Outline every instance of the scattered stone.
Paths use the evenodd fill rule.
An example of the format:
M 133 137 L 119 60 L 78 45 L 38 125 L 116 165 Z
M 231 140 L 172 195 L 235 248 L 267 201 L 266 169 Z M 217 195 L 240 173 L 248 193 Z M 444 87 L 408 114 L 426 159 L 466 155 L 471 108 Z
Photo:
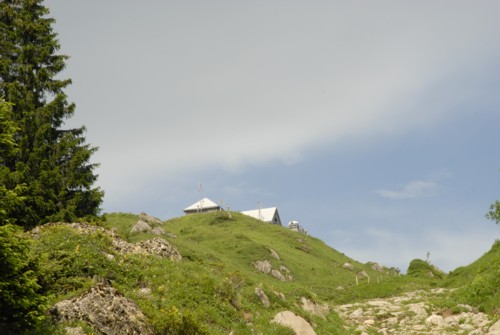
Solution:
M 163 223 L 161 220 L 153 216 L 151 216 L 144 212 L 141 212 L 138 219 L 146 222 L 151 225 L 162 225 Z
M 254 263 L 254 266 L 257 271 L 267 274 L 270 274 L 275 278 L 281 281 L 292 281 L 293 277 L 290 273 L 289 269 L 283 265 L 281 265 L 279 270 L 272 268 L 272 264 L 267 260 L 263 260 L 265 261 L 258 261 Z M 287 274 L 284 274 L 280 271 L 281 270 L 285 272 Z
M 273 290 L 273 294 L 274 294 L 278 297 L 283 301 L 286 301 L 286 297 L 285 296 L 282 292 L 274 291 Z
M 163 223 L 161 220 L 155 217 L 151 216 L 146 213 L 142 212 L 139 216 L 137 223 L 131 228 L 130 233 L 146 232 L 150 232 L 156 235 L 164 235 L 165 233 L 164 228 L 160 227 Z
M 367 272 L 363 270 L 357 273 L 357 275 L 358 277 L 363 278 L 368 278 L 369 280 L 370 276 L 366 273 Z
M 432 289 L 431 292 L 435 294 L 442 294 L 446 293 L 446 289 L 442 288 L 434 288 L 436 289 Z M 460 305 L 462 304 L 458 305 L 459 306 L 468 306 L 466 305 Z
M 262 272 L 266 274 L 268 274 L 270 273 L 272 269 L 272 265 L 271 264 L 268 260 L 263 260 L 265 261 L 258 261 L 254 263 L 254 266 L 257 271 Z
M 81 327 L 65 327 L 66 335 L 87 335 Z
M 349 319 L 358 319 L 362 317 L 363 317 L 364 313 L 363 314 L 363 309 L 359 308 L 348 315 Z
M 309 323 L 305 319 L 298 315 L 290 311 L 284 311 L 277 314 L 273 320 L 276 323 L 288 327 L 292 329 L 296 335 L 316 335 L 315 331 Z
M 104 284 L 97 284 L 86 293 L 79 297 L 70 300 L 66 300 L 56 303 L 50 310 L 51 315 L 58 321 L 83 321 L 87 323 L 100 333 L 107 335 L 125 334 L 142 335 L 154 334 L 148 324 L 145 316 L 134 302 L 126 298 L 118 291 L 112 287 Z
M 155 227 L 151 230 L 151 234 L 152 233 L 156 235 L 164 235 L 166 234 L 165 230 L 161 227 L 157 226 L 159 227 Z
M 388 306 L 391 304 L 385 300 L 370 300 L 372 301 L 368 301 L 368 305 L 371 306 L 381 307 L 384 306 Z
M 278 260 L 280 260 L 281 259 L 278 253 L 273 249 L 269 249 L 270 252 L 272 257 Z
M 279 270 L 273 269 L 271 271 L 271 275 L 275 278 L 281 281 L 287 281 L 287 279 Z
M 398 323 L 398 317 L 391 317 L 386 320 L 388 328 L 389 327 L 393 327 L 397 325 Z
M 355 269 L 353 265 L 349 263 L 344 263 L 343 268 L 351 271 L 355 271 L 353 270 Z
M 371 268 L 375 271 L 381 272 L 385 272 L 385 267 L 377 263 L 373 263 L 371 266 Z
M 464 309 L 470 312 L 471 312 L 475 309 L 472 306 L 464 304 L 458 304 L 457 307 Z
M 154 238 L 149 240 L 143 241 L 138 243 L 138 247 L 139 246 L 146 251 L 146 253 L 168 258 L 173 261 L 179 261 L 183 258 L 179 253 L 176 248 L 172 246 L 169 242 L 161 238 Z
M 148 232 L 152 230 L 152 228 L 148 223 L 144 221 L 139 219 L 138 222 L 133 225 L 130 231 L 131 234 L 135 233 L 144 232 Z
M 139 289 L 139 294 L 145 297 L 147 297 L 151 296 L 151 292 L 152 293 L 151 289 L 147 287 L 142 287 L 144 288 Z
M 282 265 L 280 265 L 279 270 L 284 273 L 290 273 L 290 271 L 286 266 Z
M 314 315 L 324 318 L 327 316 L 330 311 L 328 304 L 318 304 L 304 297 L 301 297 L 302 309 L 307 312 L 309 312 Z
M 266 308 L 270 307 L 270 302 L 268 297 L 265 293 L 261 288 L 257 287 L 256 289 L 255 287 L 255 293 L 260 299 L 262 303 Z
M 425 321 L 426 324 L 430 326 L 440 326 L 444 324 L 444 320 L 442 316 L 433 314 L 434 315 L 429 316 Z
M 408 306 L 408 310 L 411 312 L 415 313 L 416 318 L 421 319 L 425 318 L 427 316 L 427 312 L 425 308 L 425 304 L 422 302 L 418 303 L 410 304 Z
M 369 326 L 373 326 L 375 324 L 375 320 L 371 319 L 368 319 L 364 321 L 363 324 Z

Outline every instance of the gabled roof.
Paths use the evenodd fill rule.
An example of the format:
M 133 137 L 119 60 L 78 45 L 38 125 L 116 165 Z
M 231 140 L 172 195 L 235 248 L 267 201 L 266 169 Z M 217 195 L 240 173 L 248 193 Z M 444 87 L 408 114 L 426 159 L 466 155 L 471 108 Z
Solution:
M 203 211 L 205 211 L 211 209 L 219 209 L 220 207 L 218 204 L 207 198 L 204 198 L 199 201 L 195 203 L 184 209 L 184 212 Z
M 265 208 L 245 211 L 241 212 L 242 214 L 247 215 L 262 221 L 281 225 L 281 223 L 278 212 L 277 207 L 272 207 L 270 208 Z

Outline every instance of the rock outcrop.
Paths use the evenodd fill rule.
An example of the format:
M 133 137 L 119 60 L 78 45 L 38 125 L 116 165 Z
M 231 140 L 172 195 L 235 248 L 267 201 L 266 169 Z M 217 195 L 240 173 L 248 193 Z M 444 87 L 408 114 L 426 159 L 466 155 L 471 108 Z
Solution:
M 50 223 L 37 227 L 29 233 L 35 238 L 38 238 L 42 232 L 42 230 L 53 226 L 63 225 L 74 229 L 81 234 L 90 234 L 99 232 L 109 237 L 116 252 L 121 253 L 151 255 L 168 258 L 173 261 L 179 261 L 183 258 L 174 246 L 173 246 L 167 241 L 161 238 L 155 238 L 137 243 L 129 243 L 121 238 L 112 230 L 108 230 L 102 227 L 97 226 L 84 223 Z M 113 259 L 114 255 L 106 255 L 109 259 Z
M 86 293 L 79 297 L 69 300 L 65 300 L 57 303 L 49 310 L 54 318 L 59 321 L 75 321 L 80 320 L 84 321 L 90 325 L 101 334 L 108 335 L 130 334 L 133 335 L 148 335 L 153 333 L 147 322 L 147 318 L 133 301 L 126 298 L 118 291 L 112 287 L 104 284 L 97 284 Z
M 161 220 L 146 213 L 142 212 L 139 216 L 138 220 L 132 227 L 130 231 L 131 234 L 135 233 L 144 232 L 149 232 L 156 235 L 166 235 L 170 237 L 175 237 L 175 235 L 167 232 L 160 226 L 164 224 Z

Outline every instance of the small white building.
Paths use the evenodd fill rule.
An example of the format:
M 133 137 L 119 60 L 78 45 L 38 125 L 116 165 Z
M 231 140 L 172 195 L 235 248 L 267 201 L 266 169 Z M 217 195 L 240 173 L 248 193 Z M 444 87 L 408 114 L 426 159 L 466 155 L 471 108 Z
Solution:
M 222 208 L 218 204 L 207 198 L 204 198 L 199 201 L 195 203 L 184 209 L 184 213 L 187 214 L 200 213 L 218 211 L 222 210 Z
M 298 221 L 293 220 L 288 223 L 288 227 L 290 230 L 305 234 L 306 236 L 307 234 L 307 230 L 304 228 L 300 226 Z
M 275 206 L 270 208 L 266 208 L 244 211 L 240 212 L 245 215 L 250 216 L 259 220 L 269 223 L 273 224 L 282 225 L 278 210 Z

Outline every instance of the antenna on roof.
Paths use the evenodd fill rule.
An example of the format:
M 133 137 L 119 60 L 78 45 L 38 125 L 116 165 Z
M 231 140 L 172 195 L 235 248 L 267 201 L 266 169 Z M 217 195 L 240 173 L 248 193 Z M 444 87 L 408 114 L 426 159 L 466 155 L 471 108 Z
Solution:
M 263 221 L 263 218 L 261 212 L 261 204 L 260 200 L 256 203 L 258 203 L 258 219 L 261 221 Z

